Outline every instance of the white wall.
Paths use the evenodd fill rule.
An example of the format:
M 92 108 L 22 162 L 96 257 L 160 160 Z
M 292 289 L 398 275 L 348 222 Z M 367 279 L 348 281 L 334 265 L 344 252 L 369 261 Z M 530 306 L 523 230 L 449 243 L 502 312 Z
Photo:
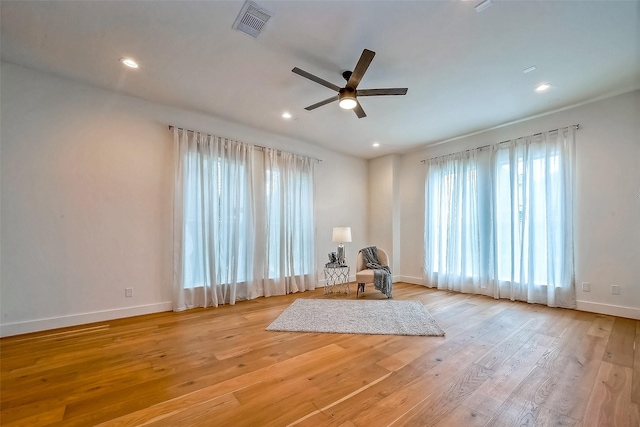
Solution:
M 420 160 L 427 158 L 493 143 L 573 124 L 579 124 L 580 128 L 576 133 L 576 249 L 575 253 L 578 308 L 594 312 L 640 318 L 640 91 L 635 91 L 485 132 L 403 155 L 401 169 L 402 240 L 402 276 L 410 282 L 421 283 L 423 262 L 424 192 L 424 167 Z M 591 292 L 582 292 L 581 282 L 591 282 Z M 611 285 L 620 285 L 620 295 L 611 295 Z
M 368 245 L 374 245 L 386 251 L 389 257 L 389 262 L 394 278 L 397 278 L 401 268 L 400 215 L 401 206 L 399 202 L 399 180 L 401 156 L 397 154 L 392 154 L 370 160 L 368 168 L 369 179 L 368 198 L 368 208 L 367 212 L 369 224 L 368 234 L 369 240 Z
M 357 249 L 370 244 L 391 248 L 395 278 L 421 284 L 423 251 L 424 175 L 421 159 L 577 123 L 577 167 L 576 282 L 590 281 L 591 293 L 578 291 L 579 309 L 640 318 L 640 90 L 400 156 L 386 156 L 369 162 L 323 149 L 311 144 L 256 130 L 215 117 L 163 106 L 2 62 L 0 70 L 0 336 L 8 335 L 170 309 L 172 260 L 171 243 L 173 167 L 172 136 L 165 125 L 175 124 L 247 142 L 309 155 L 324 160 L 317 166 L 316 207 L 316 249 L 320 285 L 327 252 L 336 250 L 331 240 L 332 226 L 352 226 L 353 242 L 345 244 L 353 275 Z M 620 285 L 620 296 L 610 295 L 610 284 Z M 134 287 L 134 298 L 124 298 L 124 287 Z M 382 195 L 379 204 L 374 195 Z
M 369 225 L 368 234 L 369 240 L 366 246 L 374 245 L 384 249 L 391 258 L 393 248 L 392 224 L 393 218 L 392 204 L 393 200 L 393 179 L 394 175 L 393 160 L 392 156 L 384 156 L 369 161 L 368 170 L 369 179 L 368 196 L 368 213 Z
M 366 243 L 367 220 L 362 213 L 367 201 L 367 161 L 329 151 L 307 143 L 260 131 L 214 117 L 156 104 L 6 63 L 0 66 L 0 177 L 1 181 L 0 240 L 0 336 L 8 335 L 171 309 L 172 245 L 173 140 L 166 124 L 179 125 L 242 141 L 290 151 L 322 159 L 316 170 L 316 247 L 320 281 L 327 252 L 336 249 L 331 240 L 332 226 L 351 225 L 353 232 L 353 249 Z M 125 287 L 134 287 L 134 298 L 125 298 Z

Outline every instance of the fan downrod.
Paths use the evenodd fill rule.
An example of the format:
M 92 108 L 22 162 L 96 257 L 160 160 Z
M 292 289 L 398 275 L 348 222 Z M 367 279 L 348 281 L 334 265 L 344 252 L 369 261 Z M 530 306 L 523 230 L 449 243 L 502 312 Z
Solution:
M 342 77 L 348 82 L 352 74 L 352 71 L 345 71 L 342 73 Z

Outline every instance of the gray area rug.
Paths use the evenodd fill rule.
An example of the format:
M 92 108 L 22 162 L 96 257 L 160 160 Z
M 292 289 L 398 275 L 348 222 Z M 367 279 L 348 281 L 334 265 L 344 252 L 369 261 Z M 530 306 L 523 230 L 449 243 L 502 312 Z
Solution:
M 342 301 L 338 300 L 304 299 L 300 298 L 295 301 L 273 322 L 265 330 L 272 331 L 311 332 L 365 334 L 398 335 L 442 336 L 446 334 L 419 301 L 411 300 L 406 301 L 396 300 L 350 300 Z

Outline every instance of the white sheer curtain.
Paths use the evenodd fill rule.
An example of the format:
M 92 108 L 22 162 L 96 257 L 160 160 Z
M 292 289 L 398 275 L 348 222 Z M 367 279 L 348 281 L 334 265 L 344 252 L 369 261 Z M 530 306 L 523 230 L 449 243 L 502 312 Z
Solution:
M 547 132 L 495 145 L 484 151 L 472 150 L 427 161 L 425 192 L 425 282 L 427 286 L 569 308 L 575 308 L 573 233 L 574 128 L 570 127 L 553 132 Z
M 425 282 L 427 286 L 467 293 L 476 293 L 495 296 L 493 284 L 491 280 L 490 257 L 488 234 L 490 184 L 488 180 L 490 168 L 488 150 L 482 151 L 475 149 L 463 152 L 427 160 L 428 173 L 425 188 L 427 205 L 425 227 Z
M 306 157 L 264 148 L 264 171 L 265 231 L 264 250 L 265 255 L 264 270 L 264 296 L 278 295 L 315 289 L 314 234 L 313 200 L 314 196 L 314 160 Z
M 173 280 L 174 310 L 178 311 L 194 307 L 214 306 L 262 296 L 278 295 L 315 289 L 314 218 L 314 159 L 272 149 L 256 150 L 254 146 L 209 135 L 174 128 L 174 140 L 177 151 L 174 190 L 174 274 Z
M 511 299 L 544 304 L 555 307 L 575 308 L 573 212 L 574 140 L 574 127 L 569 127 L 553 132 L 546 132 L 514 140 L 492 147 L 492 175 L 495 193 L 493 210 L 495 266 L 501 295 Z
M 234 304 L 237 299 L 249 299 L 257 296 L 257 288 L 253 275 L 254 233 L 255 227 L 253 193 L 253 146 L 195 132 L 189 132 L 174 127 L 174 141 L 178 152 L 176 158 L 174 217 L 174 311 L 195 307 L 204 307 L 227 303 Z

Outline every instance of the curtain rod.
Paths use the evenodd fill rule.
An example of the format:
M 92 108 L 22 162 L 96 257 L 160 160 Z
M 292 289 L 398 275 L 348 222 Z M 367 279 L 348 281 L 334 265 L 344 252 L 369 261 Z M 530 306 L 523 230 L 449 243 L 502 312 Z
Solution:
M 211 134 L 203 132 L 196 131 L 189 129 L 185 129 L 181 127 L 176 127 L 172 125 L 168 125 L 169 130 L 173 130 L 174 128 L 188 132 L 195 133 L 201 133 L 211 137 L 216 136 Z M 286 152 L 288 153 L 310 158 L 318 162 L 322 162 L 322 159 L 319 159 L 314 157 L 302 155 L 296 153 L 290 152 Z M 261 150 L 265 150 L 267 147 L 259 145 L 253 145 L 253 148 L 254 147 Z M 272 149 L 278 153 L 283 153 L 287 151 L 285 151 L 276 149 Z
M 493 145 L 497 145 L 505 143 L 510 141 L 512 140 L 506 140 L 504 141 L 499 142 L 496 144 L 489 144 L 477 147 L 474 149 L 481 150 L 487 148 Z M 426 161 L 446 156 L 447 154 L 444 155 L 432 157 L 428 159 L 424 159 L 419 162 L 424 163 L 426 162 Z M 572 127 L 577 130 L 578 128 L 579 130 L 579 124 L 575 124 L 573 125 L 567 126 L 567 128 Z M 559 128 L 557 129 L 553 129 L 546 132 L 555 132 L 564 128 Z M 534 134 L 530 136 L 538 136 L 543 134 L 543 132 L 541 132 Z M 466 149 L 468 150 L 464 150 L 464 152 L 468 152 L 472 150 L 470 149 Z

